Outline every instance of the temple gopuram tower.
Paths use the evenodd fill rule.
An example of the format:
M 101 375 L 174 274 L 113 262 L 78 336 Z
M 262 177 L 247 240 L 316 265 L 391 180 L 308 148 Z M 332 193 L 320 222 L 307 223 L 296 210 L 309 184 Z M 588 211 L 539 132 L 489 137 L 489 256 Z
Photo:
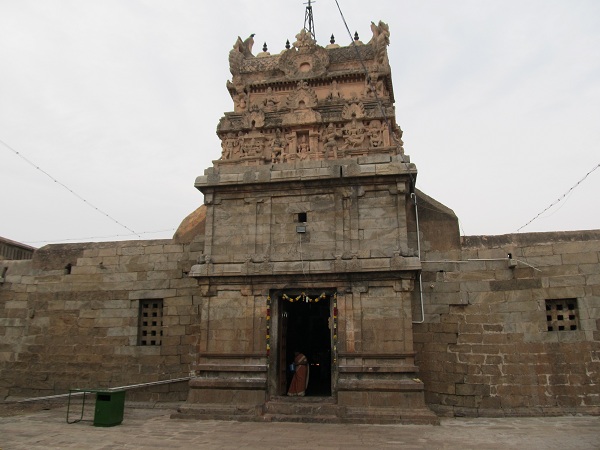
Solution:
M 252 53 L 253 38 L 238 38 L 228 56 L 232 78 L 226 83 L 234 107 L 221 118 L 216 131 L 222 143 L 219 159 L 194 184 L 204 195 L 206 214 L 204 234 L 196 240 L 203 250 L 189 275 L 198 280 L 197 310 L 200 327 L 188 400 L 177 415 L 183 417 L 253 420 L 312 420 L 337 422 L 436 423 L 438 418 L 425 407 L 423 389 L 414 360 L 413 321 L 421 320 L 416 284 L 421 267 L 414 210 L 416 168 L 403 152 L 401 128 L 395 122 L 393 86 L 387 52 L 390 33 L 385 22 L 371 25 L 373 36 L 365 45 L 356 38 L 350 46 L 318 45 L 310 32 L 304 29 L 279 54 Z M 290 367 L 296 352 L 304 353 L 309 363 L 309 379 L 304 398 L 286 396 L 293 374 Z

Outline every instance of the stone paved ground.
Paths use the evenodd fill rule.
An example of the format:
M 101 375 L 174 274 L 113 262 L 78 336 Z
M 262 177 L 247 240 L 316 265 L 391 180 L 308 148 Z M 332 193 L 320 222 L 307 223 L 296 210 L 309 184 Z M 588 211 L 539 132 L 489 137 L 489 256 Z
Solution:
M 378 449 L 383 448 L 422 449 L 524 449 L 528 450 L 549 449 L 600 449 L 600 417 L 512 418 L 443 419 L 441 426 L 304 424 L 173 420 L 168 417 L 173 410 L 159 409 L 137 409 L 126 407 L 124 420 L 121 425 L 110 428 L 93 427 L 89 421 L 72 424 L 65 423 L 66 407 L 51 410 L 33 411 L 20 411 L 0 418 L 0 450 L 35 449 L 71 449 L 94 450 L 125 449 L 265 449 L 293 448 L 298 449 Z

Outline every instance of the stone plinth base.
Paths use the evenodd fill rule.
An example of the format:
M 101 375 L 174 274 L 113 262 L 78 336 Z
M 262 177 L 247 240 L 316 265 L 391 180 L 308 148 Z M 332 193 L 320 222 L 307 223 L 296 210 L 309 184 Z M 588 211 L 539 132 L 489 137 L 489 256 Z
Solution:
M 439 418 L 431 411 L 424 406 L 420 407 L 400 406 L 379 407 L 371 406 L 352 407 L 341 405 L 338 397 L 338 403 L 331 397 L 275 397 L 265 404 L 262 417 L 258 419 L 266 421 L 314 423 L 346 423 L 369 424 L 420 424 L 439 425 Z
M 265 401 L 266 383 L 264 378 L 243 377 L 243 373 L 228 373 L 226 378 L 222 372 L 220 377 L 197 378 L 190 380 L 187 403 L 178 408 L 178 412 L 172 415 L 171 418 L 218 420 L 253 420 L 260 415 Z
M 423 393 L 416 382 L 397 385 L 394 390 L 377 391 L 345 390 L 339 391 L 337 397 L 273 397 L 267 401 L 263 381 L 235 380 L 194 379 L 190 383 L 190 393 L 187 401 L 171 418 L 184 419 L 291 422 L 315 423 L 414 424 L 439 424 L 439 418 L 426 407 L 423 401 Z
M 432 411 L 428 409 L 424 401 L 423 383 L 412 379 L 392 380 L 342 379 L 338 386 L 338 405 L 344 408 L 344 421 L 354 423 L 390 423 L 413 424 L 439 424 L 439 419 Z

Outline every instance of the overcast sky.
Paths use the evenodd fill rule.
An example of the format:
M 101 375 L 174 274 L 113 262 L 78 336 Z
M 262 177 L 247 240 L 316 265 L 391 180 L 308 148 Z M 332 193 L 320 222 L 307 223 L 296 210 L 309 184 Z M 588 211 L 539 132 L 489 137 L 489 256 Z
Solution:
M 255 55 L 266 40 L 270 53 L 279 53 L 304 25 L 303 0 L 236 1 L 158 0 L 0 0 L 0 139 L 14 150 L 0 144 L 0 236 L 39 247 L 47 243 L 139 239 L 114 219 L 145 239 L 170 238 L 183 218 L 203 203 L 202 194 L 193 187 L 194 179 L 220 157 L 220 142 L 214 131 L 222 114 L 234 108 L 224 83 L 229 79 L 228 54 L 237 37 L 256 33 Z M 596 0 L 442 0 L 338 0 L 350 28 L 366 42 L 371 38 L 370 21 L 387 21 L 392 36 L 389 51 L 396 102 L 396 120 L 404 131 L 405 150 L 418 169 L 417 187 L 454 210 L 460 220 L 463 235 L 512 233 L 565 193 L 600 161 L 600 2 Z M 600 168 L 558 205 L 520 231 L 525 232 L 600 228 Z M 318 44 L 326 45 L 332 32 L 341 46 L 350 42 L 334 0 L 318 0 L 313 9 Z M 45 175 L 42 170 L 86 200 L 87 204 Z M 24 161 L 15 151 L 35 164 L 41 171 Z

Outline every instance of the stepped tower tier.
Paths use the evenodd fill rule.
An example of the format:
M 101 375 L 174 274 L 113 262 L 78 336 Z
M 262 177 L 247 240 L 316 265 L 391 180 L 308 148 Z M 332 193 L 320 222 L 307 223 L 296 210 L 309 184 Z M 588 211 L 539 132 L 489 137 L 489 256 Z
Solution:
M 232 78 L 226 86 L 233 101 L 233 111 L 225 113 L 218 124 L 217 133 L 222 143 L 221 158 L 213 162 L 216 167 L 235 165 L 253 166 L 310 160 L 314 161 L 380 154 L 403 157 L 402 132 L 395 122 L 394 109 L 394 98 L 387 52 L 389 41 L 389 30 L 386 23 L 372 24 L 373 37 L 366 45 L 356 41 L 344 48 L 332 43 L 324 47 L 317 45 L 310 33 L 303 29 L 296 36 L 296 41 L 278 54 L 272 55 L 265 49 L 255 56 L 251 52 L 251 37 L 244 42 L 239 36 L 228 56 Z

